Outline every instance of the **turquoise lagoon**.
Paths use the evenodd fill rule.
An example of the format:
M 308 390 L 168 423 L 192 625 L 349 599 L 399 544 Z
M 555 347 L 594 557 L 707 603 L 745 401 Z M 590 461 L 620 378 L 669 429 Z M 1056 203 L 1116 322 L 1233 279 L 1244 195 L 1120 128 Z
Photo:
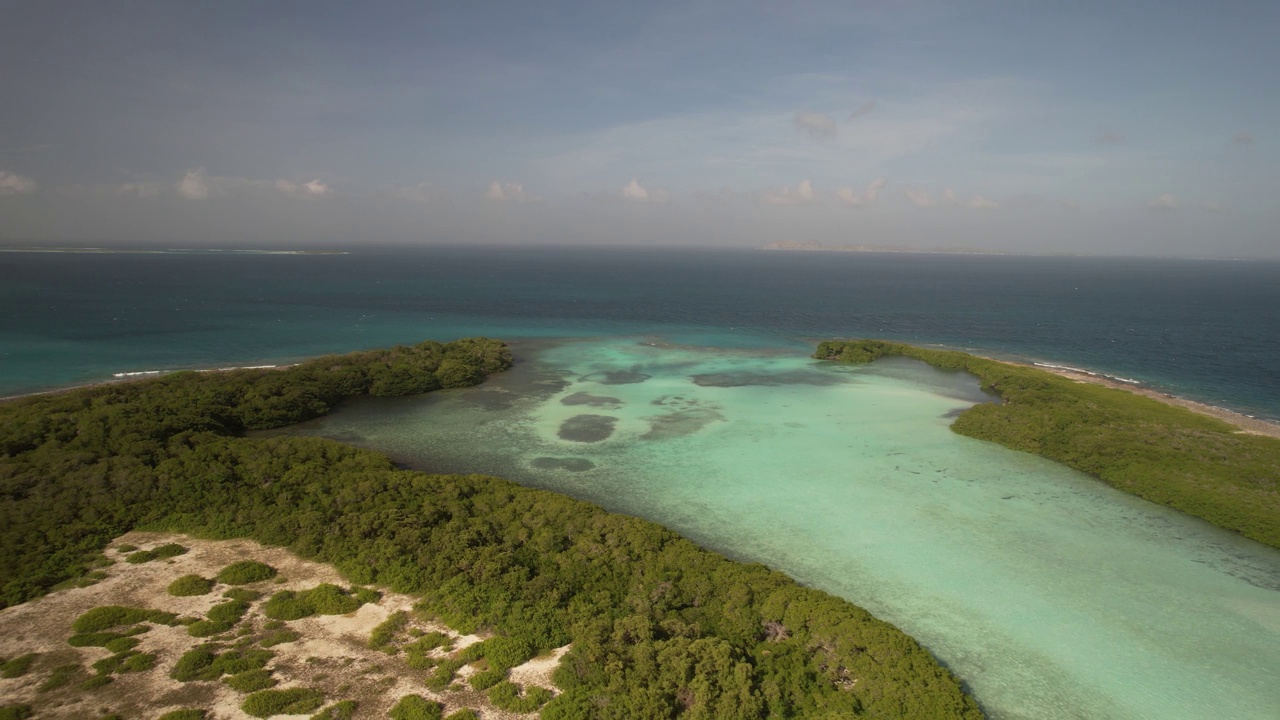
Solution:
M 986 398 L 973 378 L 897 358 L 857 367 L 815 362 L 796 352 L 674 346 L 654 337 L 528 343 L 517 348 L 518 366 L 478 388 L 407 398 L 358 400 L 328 417 L 286 430 L 292 434 L 320 434 L 385 452 L 402 462 L 427 471 L 489 473 L 595 502 L 609 509 L 648 518 L 731 557 L 765 563 L 801 581 L 857 603 L 912 634 L 959 675 L 994 719 L 1275 718 L 1280 706 L 1280 552 L 1122 493 L 1056 463 L 949 432 L 955 414 Z

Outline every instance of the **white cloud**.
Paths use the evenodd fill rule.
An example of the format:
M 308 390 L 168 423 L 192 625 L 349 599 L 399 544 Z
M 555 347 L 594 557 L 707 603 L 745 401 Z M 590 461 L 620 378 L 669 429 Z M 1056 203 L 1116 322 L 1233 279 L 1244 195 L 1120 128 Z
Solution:
M 762 199 L 765 204 L 794 206 L 803 205 L 811 205 L 817 203 L 817 195 L 810 180 L 803 180 L 794 188 L 784 185 L 780 189 L 766 191 Z
M 1250 145 L 1255 142 L 1255 138 L 1248 132 L 1242 130 L 1235 133 L 1232 138 L 1233 142 L 1240 145 Z
M 869 114 L 876 108 L 877 101 L 873 99 L 860 106 L 848 116 L 847 120 L 851 121 Z
M 151 198 L 159 196 L 162 192 L 162 188 L 160 184 L 152 182 L 140 181 L 136 182 L 129 182 L 117 185 L 111 188 L 112 192 L 119 195 L 132 195 L 141 198 Z
M 38 186 L 35 181 L 27 177 L 6 171 L 0 170 L 0 195 L 26 194 L 34 192 Z
M 332 193 L 332 189 L 325 183 L 318 179 L 303 183 L 296 183 L 283 179 L 275 181 L 274 187 L 280 192 L 298 197 L 314 198 L 326 196 Z
M 943 194 L 942 199 L 942 203 L 949 206 L 953 206 L 959 203 L 954 191 L 950 188 L 945 188 Z
M 813 139 L 820 141 L 834 140 L 838 134 L 838 128 L 835 120 L 825 113 L 806 111 L 801 111 L 795 116 L 794 123 L 796 128 Z
M 621 191 L 622 198 L 629 201 L 653 203 L 665 203 L 669 201 L 669 194 L 664 190 L 658 189 L 651 191 L 640 184 L 637 178 L 633 178 Z
M 209 185 L 203 167 L 188 172 L 176 185 L 177 192 L 184 198 L 194 200 L 207 198 L 209 194 Z
M 999 207 L 999 203 L 979 195 L 975 195 L 966 202 L 965 206 L 971 209 L 995 209 Z
M 878 178 L 868 185 L 865 192 L 861 193 L 849 187 L 841 187 L 836 190 L 836 195 L 845 205 L 853 207 L 863 207 L 877 204 L 886 182 L 885 178 Z
M 935 203 L 933 199 L 927 191 L 910 188 L 906 188 L 904 193 L 911 204 L 917 207 L 924 208 L 933 207 Z
M 497 201 L 508 201 L 520 203 L 533 202 L 540 199 L 536 196 L 526 193 L 521 183 L 501 183 L 495 180 L 490 183 L 486 192 L 486 198 Z
M 1179 208 L 1179 203 L 1177 199 L 1173 194 L 1165 193 L 1154 198 L 1148 202 L 1148 208 L 1158 210 L 1173 210 Z

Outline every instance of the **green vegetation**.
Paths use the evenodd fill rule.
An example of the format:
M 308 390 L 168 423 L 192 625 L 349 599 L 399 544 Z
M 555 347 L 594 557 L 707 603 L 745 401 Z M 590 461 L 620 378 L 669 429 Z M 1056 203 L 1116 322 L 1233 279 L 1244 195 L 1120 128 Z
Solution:
M 187 709 L 181 709 L 168 712 L 160 716 L 157 720 L 203 720 L 206 716 L 206 711 L 202 709 L 189 708 Z
M 815 357 L 863 364 L 888 354 L 914 358 L 939 368 L 965 370 L 978 377 L 983 387 L 1000 395 L 1003 404 L 978 404 L 958 417 L 952 426 L 954 432 L 1050 458 L 1098 478 L 1116 488 L 1187 513 L 1269 545 L 1280 548 L 1280 439 L 1237 432 L 1227 423 L 1129 392 L 1088 383 L 1078 383 L 1041 370 L 994 361 L 958 352 L 923 349 L 904 344 L 873 340 L 827 341 L 819 344 Z
M 907 635 L 843 600 L 803 586 L 762 566 L 731 562 L 645 520 L 608 513 L 588 503 L 489 477 L 433 475 L 400 470 L 383 455 L 316 438 L 244 438 L 243 430 L 282 425 L 322 414 L 344 396 L 474 381 L 511 363 L 501 342 L 472 340 L 322 359 L 285 370 L 185 374 L 0 403 L 0 601 L 20 602 L 83 570 L 110 540 L 131 529 L 184 532 L 212 538 L 250 538 L 335 567 L 351 582 L 421 596 L 417 610 L 465 632 L 492 631 L 497 637 L 462 651 L 469 660 L 429 658 L 427 646 L 444 639 L 423 635 L 414 659 L 431 669 L 428 687 L 447 687 L 465 661 L 502 680 L 511 664 L 571 643 L 555 679 L 564 692 L 543 706 L 546 717 L 836 717 L 979 718 L 981 713 L 953 676 Z M 179 680 L 211 680 L 265 667 L 270 651 L 205 645 L 182 656 L 172 673 Z M 332 588 L 280 595 L 277 605 L 295 613 L 300 605 L 355 608 L 370 593 Z M 155 621 L 142 610 L 122 608 L 76 632 L 95 634 L 128 623 Z M 255 691 L 257 711 L 273 709 L 284 690 Z M 434 380 L 405 380 L 429 367 L 442 371 Z
M 334 704 L 312 716 L 311 720 L 351 720 L 358 705 L 355 701 L 345 700 Z
M 442 706 L 438 703 L 426 699 L 418 695 L 411 694 L 402 697 L 389 712 L 389 717 L 393 720 L 441 720 L 443 712 Z
M 168 625 L 176 625 L 176 614 L 166 612 L 121 606 L 104 606 L 88 610 L 72 623 L 72 629 L 78 634 L 96 633 L 123 625 L 133 625 L 143 622 L 151 622 Z
M 126 558 L 127 562 L 133 564 L 139 564 L 152 561 L 153 560 L 173 557 L 187 553 L 187 548 L 175 543 L 171 543 L 146 551 L 141 551 L 130 554 Z
M 237 588 L 229 589 L 223 593 L 223 597 L 228 599 L 235 600 L 246 603 L 253 602 L 261 597 L 262 593 L 258 591 L 246 588 Z
M 256 669 L 239 673 L 228 677 L 223 680 L 227 685 L 242 693 L 248 693 L 273 687 L 279 683 L 272 677 L 271 672 L 264 669 Z
M 214 581 L 195 574 L 187 574 L 176 579 L 168 586 L 167 591 L 171 596 L 180 597 L 205 595 L 213 589 Z
M 265 718 L 275 715 L 309 713 L 319 708 L 324 702 L 324 695 L 317 690 L 305 688 L 292 688 L 283 690 L 268 689 L 252 693 L 244 701 L 241 706 L 243 711 L 255 717 Z
M 38 655 L 34 653 L 30 653 L 14 658 L 0 664 L 0 677 L 7 679 L 17 678 L 26 674 L 34 662 Z
M 83 672 L 83 668 L 77 664 L 66 664 L 55 668 L 51 673 L 50 677 L 38 687 L 37 692 L 43 693 L 58 689 L 66 685 L 74 678 Z
M 10 705 L 0 706 L 0 720 L 25 720 L 32 717 L 32 708 L 28 705 L 20 704 Z
M 407 611 L 399 611 L 392 614 L 384 621 L 374 628 L 370 635 L 369 645 L 371 649 L 380 650 L 394 655 L 397 650 L 392 644 L 395 636 L 404 630 L 410 617 Z
M 477 715 L 475 711 L 468 708 L 463 708 L 451 713 L 443 719 L 446 720 L 480 720 L 479 715 Z
M 494 686 L 488 691 L 487 696 L 494 705 L 500 709 L 518 713 L 529 713 L 534 712 L 551 700 L 553 695 L 549 690 L 536 686 L 526 687 L 523 696 L 519 685 L 506 681 L 502 681 Z
M 338 615 L 353 612 L 363 604 L 356 595 L 335 585 L 324 583 L 310 590 L 298 592 L 290 591 L 282 591 L 275 594 L 263 604 L 262 611 L 265 616 L 272 619 L 289 621 L 316 615 Z
M 90 691 L 112 683 L 114 680 L 113 676 L 108 674 L 99 674 L 93 676 L 81 683 L 79 687 L 83 690 Z
M 277 573 L 276 569 L 264 563 L 249 560 L 234 563 L 222 569 L 217 576 L 217 581 L 229 585 L 241 585 L 259 582 L 275 577 Z
M 247 612 L 249 608 L 248 603 L 240 600 L 230 600 L 230 601 L 214 605 L 205 615 L 210 621 L 233 624 L 238 622 Z

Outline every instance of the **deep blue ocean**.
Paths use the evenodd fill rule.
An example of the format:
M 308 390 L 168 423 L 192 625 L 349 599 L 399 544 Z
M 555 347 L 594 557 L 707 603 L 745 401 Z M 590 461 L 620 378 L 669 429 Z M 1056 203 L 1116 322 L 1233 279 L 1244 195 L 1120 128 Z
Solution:
M 1141 381 L 1158 389 L 1265 417 L 1280 419 L 1280 263 L 1183 260 L 593 248 L 356 249 L 344 255 L 0 253 L 0 396 L 106 379 L 119 372 L 284 362 L 322 353 L 479 334 L 507 339 L 636 335 L 696 346 L 811 350 L 816 339 L 867 336 L 958 348 L 1003 357 L 1077 366 Z

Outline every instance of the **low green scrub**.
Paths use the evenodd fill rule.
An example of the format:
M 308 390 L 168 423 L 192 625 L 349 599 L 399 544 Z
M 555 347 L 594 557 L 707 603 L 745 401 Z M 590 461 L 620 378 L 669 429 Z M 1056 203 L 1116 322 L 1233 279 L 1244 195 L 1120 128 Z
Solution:
M 260 647 L 267 648 L 277 645 L 297 641 L 301 636 L 298 632 L 288 629 L 277 630 L 269 631 L 258 643 Z
M 241 585 L 261 582 L 277 576 L 277 570 L 271 566 L 257 561 L 247 560 L 237 562 L 227 566 L 220 571 L 217 576 L 217 581 L 229 585 Z
M 351 720 L 358 706 L 357 701 L 345 700 L 327 707 L 311 717 L 311 720 Z
M 441 720 L 443 713 L 443 707 L 438 703 L 424 698 L 415 694 L 411 694 L 402 697 L 390 711 L 388 716 L 393 720 Z
M 60 688 L 68 684 L 76 677 L 84 672 L 82 666 L 75 664 L 66 664 L 55 668 L 47 679 L 37 688 L 37 692 L 43 693 L 52 691 Z
M 488 691 L 487 696 L 494 705 L 500 709 L 522 714 L 534 712 L 550 701 L 554 696 L 549 690 L 538 686 L 527 686 L 522 696 L 520 686 L 510 682 L 504 681 L 495 685 Z
M 256 669 L 243 672 L 224 678 L 223 682 L 240 693 L 248 693 L 277 686 L 278 682 L 272 675 L 270 671 L 263 669 Z
M 479 715 L 474 710 L 467 708 L 462 708 L 446 716 L 443 720 L 480 720 Z
M 235 600 L 246 603 L 252 602 L 258 599 L 262 596 L 261 592 L 253 589 L 238 587 L 228 589 L 223 593 L 223 597 L 228 599 Z
M 263 613 L 267 618 L 286 621 L 295 620 L 315 615 L 337 615 L 355 612 L 363 603 L 356 594 L 332 584 L 325 583 L 305 591 L 280 591 L 267 600 L 262 607 Z
M 246 648 L 219 653 L 219 646 L 212 644 L 204 644 L 191 649 L 181 656 L 170 673 L 170 677 L 181 682 L 217 680 L 224 675 L 236 675 L 250 671 L 263 669 L 275 654 L 267 650 Z
M 825 341 L 818 346 L 815 358 L 862 364 L 887 355 L 911 357 L 940 368 L 969 371 L 980 380 L 982 387 L 998 394 L 1004 402 L 978 404 L 961 414 L 951 426 L 954 432 L 1050 458 L 1100 479 L 1113 487 L 1182 511 L 1277 548 L 1280 543 L 1280 439 L 1241 433 L 1225 422 L 1129 392 L 1088 383 L 1079 383 L 1038 369 L 1004 363 L 959 352 L 932 350 L 877 340 Z
M 154 654 L 125 651 L 94 662 L 92 666 L 100 675 L 107 675 L 121 673 L 141 672 L 149 670 L 155 666 L 157 659 Z
M 33 713 L 31 706 L 24 704 L 8 705 L 0 706 L 0 720 L 26 720 L 32 717 Z
M 199 620 L 187 626 L 187 632 L 191 637 L 200 638 L 206 638 L 221 634 L 230 631 L 233 626 L 231 623 L 208 620 Z
M 405 629 L 410 617 L 408 611 L 399 611 L 392 614 L 372 630 L 368 644 L 371 649 L 380 650 L 394 655 L 397 649 L 392 646 L 395 637 Z
M 0 677 L 7 679 L 11 679 L 21 677 L 27 673 L 38 656 L 36 653 L 30 653 L 14 658 L 0 664 Z
M 137 638 L 131 637 L 118 637 L 110 639 L 101 646 L 113 653 L 123 653 L 135 648 L 140 642 Z
M 214 581 L 195 574 L 188 574 L 175 579 L 167 588 L 168 595 L 177 597 L 198 596 L 207 594 L 213 589 Z
M 186 709 L 181 709 L 168 712 L 160 716 L 157 720 L 204 720 L 206 717 L 206 711 L 202 709 L 188 708 Z
M 91 691 L 110 684 L 115 680 L 111 674 L 99 674 L 93 676 L 81 683 L 79 687 L 83 690 L 87 691 Z
M 473 673 L 467 680 L 473 689 L 478 690 L 484 690 L 494 686 L 501 682 L 506 678 L 507 670 L 491 669 L 487 669 Z
M 324 702 L 324 694 L 317 690 L 306 688 L 292 688 L 283 690 L 268 689 L 252 693 L 242 703 L 241 708 L 244 712 L 254 717 L 265 718 L 275 715 L 309 713 L 319 708 Z
M 121 606 L 104 606 L 89 610 L 77 618 L 72 625 L 73 631 L 78 634 L 95 633 L 124 625 L 132 625 L 143 622 L 150 622 L 168 625 L 176 624 L 176 614 L 166 612 Z
M 126 558 L 127 562 L 133 564 L 140 564 L 159 559 L 170 558 L 187 553 L 187 548 L 175 543 L 171 543 L 149 550 L 141 551 L 130 554 Z
M 236 600 L 229 601 L 215 605 L 205 614 L 210 621 L 233 624 L 238 622 L 247 613 L 249 606 L 247 602 Z

